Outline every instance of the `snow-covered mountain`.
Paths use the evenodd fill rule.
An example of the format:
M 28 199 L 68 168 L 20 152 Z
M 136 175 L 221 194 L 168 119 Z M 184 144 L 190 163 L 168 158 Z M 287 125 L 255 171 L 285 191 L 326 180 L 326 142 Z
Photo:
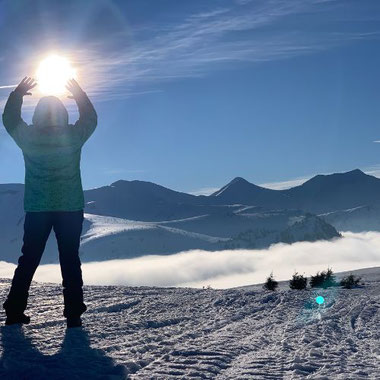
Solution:
M 158 221 L 185 218 L 204 214 L 215 208 L 206 196 L 196 196 L 172 190 L 150 182 L 140 181 L 129 181 L 122 180 L 112 183 L 111 185 L 85 191 L 86 211 L 91 214 L 112 216 L 135 220 L 146 221 Z
M 113 259 L 137 257 L 154 253 L 164 255 L 194 249 L 199 249 L 215 251 L 225 249 L 238 248 L 234 234 L 241 234 L 241 231 L 259 231 L 266 234 L 264 238 L 260 235 L 251 239 L 251 248 L 264 248 L 280 241 L 291 243 L 297 241 L 314 241 L 320 239 L 329 239 L 341 237 L 335 228 L 316 216 L 306 216 L 296 211 L 278 211 L 280 212 L 255 213 L 250 215 L 237 212 L 224 215 L 206 215 L 174 221 L 152 222 L 139 222 L 118 218 L 86 214 L 85 232 L 82 237 L 81 252 L 82 261 L 96 261 Z
M 284 191 L 294 201 L 297 208 L 309 211 L 316 214 L 340 210 L 344 210 L 365 205 L 380 205 L 380 179 L 364 173 L 361 170 L 357 169 L 352 171 L 344 173 L 337 173 L 329 175 L 318 175 L 301 185 Z
M 380 205 L 380 179 L 366 174 L 357 169 L 349 172 L 326 175 L 318 175 L 301 185 L 285 190 L 271 190 L 250 183 L 239 176 L 210 196 L 197 196 L 168 189 L 150 182 L 140 181 L 116 181 L 110 185 L 85 191 L 86 211 L 93 214 L 112 216 L 141 221 L 153 221 L 172 220 L 191 217 L 211 213 L 216 213 L 231 205 L 248 205 L 259 206 L 272 209 L 299 209 L 318 214 L 350 209 L 361 206 L 367 206 Z M 0 185 L 0 207 L 4 207 L 10 194 L 16 195 L 13 202 L 22 202 L 23 185 L 17 184 Z
M 89 310 L 83 315 L 83 328 L 66 329 L 62 302 L 61 285 L 32 282 L 28 312 L 31 317 L 31 324 L 23 327 L 1 326 L 0 361 L 0 379 L 115 379 L 254 379 L 335 379 L 376 380 L 380 378 L 380 268 L 360 271 L 366 286 L 352 290 L 336 289 L 299 291 L 290 289 L 282 282 L 278 292 L 264 291 L 260 285 L 224 290 L 178 288 L 103 286 L 84 286 L 84 295 Z M 4 300 L 11 281 L 2 279 L 0 283 L 0 297 Z M 314 299 L 320 295 L 325 298 L 324 304 L 318 306 Z M 4 324 L 4 311 L 0 309 L 1 324 Z
M 226 204 L 231 204 L 238 203 L 248 205 L 252 205 L 275 208 L 290 208 L 292 207 L 287 207 L 289 200 L 288 196 L 280 190 L 274 190 L 265 188 L 255 185 L 240 177 L 236 177 L 230 182 L 219 190 L 210 195 L 210 198 L 215 202 L 222 202 Z
M 380 231 L 380 205 L 368 205 L 366 206 L 360 206 L 344 210 L 334 211 L 318 215 L 328 223 L 332 224 L 336 228 L 341 231 L 363 232 L 366 231 Z
M 357 169 L 344 173 L 338 173 L 327 175 L 318 175 L 312 178 L 301 185 L 285 190 L 274 190 L 268 189 L 252 184 L 240 177 L 236 178 L 228 184 L 210 196 L 229 204 L 235 203 L 285 209 L 300 209 L 314 213 L 324 213 L 338 210 L 342 210 L 365 205 L 380 205 L 380 179 L 364 173 L 361 170 Z
M 86 220 L 83 231 L 82 256 L 85 261 L 135 257 L 147 254 L 168 254 L 191 249 L 217 250 L 230 247 L 250 247 L 263 248 L 278 242 L 312 241 L 320 239 L 329 239 L 339 236 L 333 226 L 339 230 L 380 230 L 380 179 L 365 174 L 358 169 L 349 172 L 329 175 L 319 175 L 299 186 L 286 190 L 273 190 L 254 185 L 239 177 L 209 196 L 196 196 L 172 190 L 149 182 L 120 180 L 110 185 L 85 191 L 86 209 Z M 0 259 L 16 263 L 22 242 L 23 218 L 23 184 L 0 185 Z M 46 252 L 42 259 L 43 263 L 57 262 L 56 244 L 52 235 L 48 242 Z M 308 212 L 320 213 L 321 219 L 314 216 L 306 217 Z M 299 219 L 297 224 L 292 223 L 295 217 Z
M 201 215 L 196 217 L 176 220 L 156 222 L 146 222 L 93 214 L 85 214 L 80 252 L 81 258 L 84 262 L 137 257 L 145 255 L 156 254 L 165 255 L 193 249 L 200 249 L 214 251 L 230 248 L 238 248 L 235 242 L 237 236 L 245 231 L 259 231 L 266 234 L 264 238 L 258 235 L 256 239 L 251 238 L 251 247 L 264 248 L 279 241 L 279 237 L 291 236 L 294 241 L 329 239 L 341 236 L 334 228 L 318 217 L 305 216 L 301 211 L 252 212 L 248 213 L 246 208 L 225 214 Z M 1 260 L 16 263 L 19 255 L 23 233 L 23 225 L 20 221 L 13 229 L 9 229 L 7 234 L 0 234 Z M 51 233 L 41 263 L 57 263 L 58 259 L 55 237 Z
M 344 210 L 365 205 L 380 205 L 380 180 L 357 169 L 344 173 L 339 173 L 328 175 L 318 175 L 301 185 L 285 190 L 277 190 L 267 189 L 253 184 L 240 177 L 234 179 L 219 190 L 209 196 L 196 196 L 171 190 L 149 182 L 139 181 L 118 181 L 108 186 L 85 191 L 85 195 L 87 204 L 86 211 L 93 214 L 113 216 L 136 220 L 155 221 L 178 219 L 216 212 L 227 205 L 244 205 L 259 206 L 271 209 L 298 209 L 317 214 L 340 210 Z
M 269 226 L 265 229 L 260 227 L 242 232 L 225 243 L 225 247 L 228 249 L 234 249 L 238 248 L 247 249 L 256 249 L 264 248 L 276 243 L 287 243 L 289 244 L 302 241 L 307 241 L 311 242 L 319 240 L 328 240 L 333 238 L 337 238 L 341 236 L 332 225 L 326 223 L 323 219 L 311 214 L 302 215 L 298 214 L 289 218 L 286 228 L 277 230 Z

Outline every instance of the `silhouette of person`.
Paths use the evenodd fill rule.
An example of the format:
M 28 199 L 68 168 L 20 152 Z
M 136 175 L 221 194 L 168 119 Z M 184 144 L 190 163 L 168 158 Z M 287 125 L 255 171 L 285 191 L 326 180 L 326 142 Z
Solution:
M 37 85 L 32 78 L 25 77 L 9 97 L 4 109 L 3 123 L 7 131 L 22 150 L 25 164 L 25 184 L 24 205 L 25 215 L 22 254 L 19 258 L 8 296 L 3 305 L 7 315 L 6 324 L 29 323 L 31 318 L 23 313 L 26 308 L 30 285 L 34 274 L 39 264 L 52 228 L 54 229 L 58 247 L 62 278 L 64 305 L 63 315 L 67 320 L 67 327 L 82 326 L 81 315 L 87 308 L 83 300 L 83 284 L 79 252 L 80 236 L 82 231 L 84 200 L 80 171 L 81 148 L 94 131 L 97 124 L 97 114 L 87 95 L 74 79 L 68 81 L 66 88 L 70 91 L 79 109 L 79 120 L 73 125 L 68 124 L 68 113 L 62 102 L 57 97 L 49 96 L 41 98 L 35 109 L 31 125 L 26 125 L 21 116 L 21 109 L 24 95 L 31 95 L 30 90 Z
M 11 327 L 5 326 L 1 326 L 1 346 L 3 350 L 0 360 L 0 378 L 5 379 L 56 379 L 54 380 L 65 379 L 124 379 L 128 378 L 128 368 L 121 364 L 115 364 L 112 358 L 108 357 L 103 350 L 91 347 L 91 341 L 85 329 L 67 329 L 63 341 L 60 345 L 59 351 L 50 355 L 40 352 L 30 336 L 26 336 L 22 328 L 16 325 Z

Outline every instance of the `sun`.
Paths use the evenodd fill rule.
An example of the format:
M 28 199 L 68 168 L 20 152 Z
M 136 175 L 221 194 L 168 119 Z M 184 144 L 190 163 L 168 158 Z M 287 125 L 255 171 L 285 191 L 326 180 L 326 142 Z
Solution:
M 36 73 L 36 77 L 38 84 L 39 89 L 43 94 L 48 95 L 61 95 L 67 91 L 65 87 L 68 80 L 73 78 L 76 79 L 76 71 L 71 65 L 68 59 L 64 57 L 54 54 L 47 57 L 41 61 L 38 68 Z

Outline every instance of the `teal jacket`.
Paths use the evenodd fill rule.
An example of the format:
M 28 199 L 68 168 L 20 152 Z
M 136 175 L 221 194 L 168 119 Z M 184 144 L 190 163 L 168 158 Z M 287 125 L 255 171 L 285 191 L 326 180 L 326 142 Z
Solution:
M 97 124 L 97 114 L 85 92 L 75 98 L 79 111 L 79 120 L 73 125 L 67 124 L 67 118 L 58 126 L 47 126 L 42 122 L 38 124 L 28 126 L 21 117 L 21 110 L 23 98 L 17 91 L 13 91 L 10 95 L 4 109 L 3 118 L 3 123 L 7 131 L 22 150 L 25 164 L 25 184 L 24 207 L 26 212 L 45 211 L 76 211 L 84 208 L 84 200 L 80 169 L 81 148 L 94 131 Z

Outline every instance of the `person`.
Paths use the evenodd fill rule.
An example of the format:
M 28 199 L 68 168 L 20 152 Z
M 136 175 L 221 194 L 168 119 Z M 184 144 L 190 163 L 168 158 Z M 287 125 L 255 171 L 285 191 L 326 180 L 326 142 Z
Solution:
M 30 317 L 24 314 L 27 304 L 30 285 L 34 274 L 40 262 L 48 238 L 53 228 L 57 240 L 62 278 L 64 305 L 63 315 L 66 319 L 67 327 L 77 327 L 82 325 L 81 315 L 88 309 L 83 300 L 83 282 L 79 254 L 80 236 L 82 231 L 84 199 L 80 170 L 81 148 L 97 127 L 97 114 L 89 98 L 74 79 L 69 80 L 66 87 L 77 104 L 79 112 L 79 120 L 73 125 L 68 124 L 68 113 L 61 100 L 53 96 L 42 97 L 35 108 L 31 126 L 27 125 L 21 117 L 21 109 L 24 95 L 31 95 L 30 90 L 37 86 L 33 78 L 25 77 L 9 97 L 3 112 L 3 123 L 7 131 L 22 151 L 25 164 L 25 183 L 24 206 L 25 214 L 23 244 L 8 296 L 2 307 L 6 310 L 6 326 L 18 323 L 30 324 Z

